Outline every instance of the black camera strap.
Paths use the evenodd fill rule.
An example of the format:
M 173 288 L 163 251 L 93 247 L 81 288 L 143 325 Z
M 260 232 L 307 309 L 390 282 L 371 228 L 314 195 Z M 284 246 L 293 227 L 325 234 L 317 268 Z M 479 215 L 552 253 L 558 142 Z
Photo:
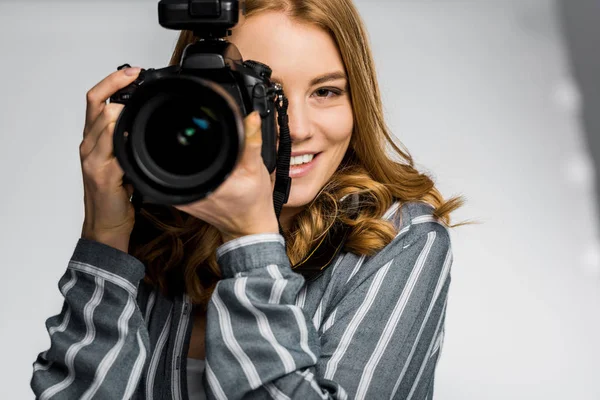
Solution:
M 283 206 L 288 200 L 291 187 L 291 179 L 289 176 L 289 171 L 291 155 L 291 142 L 287 111 L 289 102 L 280 89 L 277 93 L 279 101 L 276 102 L 276 108 L 278 113 L 279 139 L 275 184 L 273 196 L 274 207 L 279 226 L 280 233 L 283 234 L 283 230 L 279 221 L 280 214 Z
M 289 176 L 289 169 L 291 154 L 291 140 L 289 128 L 287 111 L 288 107 L 288 100 L 280 89 L 276 92 L 279 100 L 275 103 L 278 114 L 279 134 L 279 141 L 275 185 L 273 197 L 275 211 L 278 221 L 280 233 L 284 235 L 279 218 L 283 205 L 288 201 L 292 180 Z M 312 281 L 320 276 L 342 250 L 350 232 L 350 227 L 337 220 L 329 230 L 311 250 L 304 259 L 292 266 L 294 271 L 303 275 L 307 281 Z M 340 200 L 340 204 L 344 204 L 352 217 L 357 215 L 359 200 L 358 195 L 354 194 L 349 196 L 347 201 Z

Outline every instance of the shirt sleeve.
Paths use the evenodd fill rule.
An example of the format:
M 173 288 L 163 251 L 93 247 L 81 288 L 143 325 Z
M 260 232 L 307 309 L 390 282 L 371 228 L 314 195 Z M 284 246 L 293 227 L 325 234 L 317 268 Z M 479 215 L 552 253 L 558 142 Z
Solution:
M 37 399 L 89 399 L 93 398 L 112 399 L 131 398 L 138 384 L 150 349 L 148 332 L 136 300 L 138 284 L 144 275 L 145 268 L 142 262 L 130 255 L 112 247 L 98 242 L 80 238 L 66 271 L 59 281 L 59 289 L 65 300 L 60 314 L 48 318 L 45 323 L 50 339 L 50 349 L 39 354 L 33 365 L 33 374 L 30 385 Z
M 450 239 L 446 228 L 438 224 L 427 224 L 432 226 L 407 242 L 406 236 L 391 243 L 380 253 L 386 257 L 375 257 L 361 267 L 372 272 L 366 275 L 358 273 L 339 289 L 319 331 L 309 316 L 295 304 L 297 295 L 305 283 L 304 277 L 291 269 L 282 236 L 277 234 L 250 235 L 229 242 L 218 248 L 217 255 L 223 278 L 217 285 L 208 306 L 206 339 L 206 362 L 204 380 L 208 399 L 348 399 L 432 399 L 434 372 L 440 351 L 451 264 Z

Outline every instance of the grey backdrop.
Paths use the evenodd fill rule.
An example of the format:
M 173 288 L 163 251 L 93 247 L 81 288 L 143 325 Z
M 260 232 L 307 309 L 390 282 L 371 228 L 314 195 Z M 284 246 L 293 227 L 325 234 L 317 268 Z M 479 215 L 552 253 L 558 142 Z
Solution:
M 597 362 L 600 355 L 600 241 L 596 224 L 598 212 L 594 196 L 594 172 L 578 116 L 581 105 L 579 91 L 571 76 L 553 0 L 503 0 L 493 1 L 421 0 L 405 1 L 362 0 L 356 1 L 370 30 L 389 125 L 410 150 L 421 168 L 431 173 L 445 196 L 464 194 L 470 202 L 456 213 L 454 221 L 475 218 L 484 224 L 456 229 L 452 234 L 454 257 L 445 339 L 436 377 L 435 399 L 600 399 Z M 34 358 L 50 345 L 43 321 L 61 311 L 62 299 L 57 285 L 78 240 L 83 219 L 83 191 L 78 149 L 82 134 L 86 91 L 123 62 L 146 67 L 166 67 L 177 33 L 163 29 L 157 24 L 156 0 L 110 2 L 105 0 L 80 2 L 0 2 L 0 178 L 2 183 L 0 244 L 2 255 L 1 328 L 0 399 L 34 398 L 29 386 Z

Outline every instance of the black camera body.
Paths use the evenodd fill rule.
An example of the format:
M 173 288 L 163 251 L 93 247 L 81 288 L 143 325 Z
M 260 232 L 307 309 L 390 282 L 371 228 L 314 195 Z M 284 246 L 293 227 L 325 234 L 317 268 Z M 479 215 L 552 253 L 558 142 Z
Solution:
M 240 52 L 233 44 L 222 38 L 238 21 L 238 0 L 161 0 L 159 4 L 159 21 L 162 26 L 171 29 L 191 29 L 199 39 L 185 48 L 180 64 L 158 69 L 143 69 L 135 82 L 111 96 L 110 101 L 125 105 L 115 127 L 113 142 L 115 156 L 125 173 L 124 182 L 133 184 L 142 202 L 174 205 L 190 203 L 205 197 L 217 188 L 234 169 L 243 151 L 245 140 L 243 118 L 253 111 L 258 111 L 262 120 L 262 159 L 269 173 L 275 171 L 277 159 L 277 102 L 283 98 L 282 87 L 271 82 L 271 68 L 256 61 L 243 61 Z

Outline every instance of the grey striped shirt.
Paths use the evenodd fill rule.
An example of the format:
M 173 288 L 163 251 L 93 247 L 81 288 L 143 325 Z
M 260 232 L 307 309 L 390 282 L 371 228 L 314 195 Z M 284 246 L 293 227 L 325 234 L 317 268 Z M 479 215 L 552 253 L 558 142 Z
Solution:
M 216 287 L 208 306 L 205 342 L 206 360 L 202 381 L 208 399 L 433 399 L 435 368 L 442 348 L 452 255 L 449 230 L 432 216 L 433 207 L 425 203 L 411 202 L 400 206 L 396 202 L 382 217 L 393 221 L 400 232 L 392 242 L 374 256 L 366 257 L 342 252 L 317 280 L 308 282 L 290 268 L 282 236 L 278 234 L 249 235 L 226 243 L 217 249 L 217 258 L 223 277 Z M 65 299 L 61 312 L 45 321 L 50 338 L 50 348 L 39 354 L 33 365 L 32 388 L 38 399 L 188 399 L 186 361 L 192 328 L 191 305 L 187 294 L 167 299 L 142 281 L 145 271 L 144 264 L 131 255 L 101 243 L 80 238 L 65 273 L 59 281 L 59 289 Z

